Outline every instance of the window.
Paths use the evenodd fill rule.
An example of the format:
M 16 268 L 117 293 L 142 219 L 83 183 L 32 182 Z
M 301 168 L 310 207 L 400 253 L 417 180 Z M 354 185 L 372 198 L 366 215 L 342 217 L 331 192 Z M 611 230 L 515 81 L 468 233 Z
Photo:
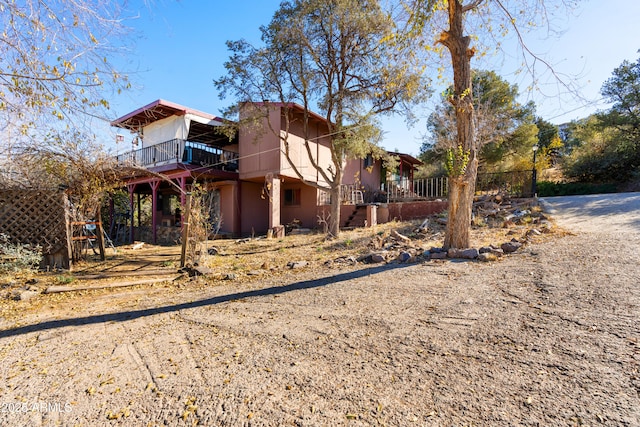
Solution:
M 299 189 L 285 189 L 284 192 L 284 205 L 287 206 L 299 206 L 301 203 L 301 190 Z
M 364 160 L 364 168 L 368 168 L 373 166 L 374 162 L 374 160 L 371 154 L 368 154 L 366 158 Z

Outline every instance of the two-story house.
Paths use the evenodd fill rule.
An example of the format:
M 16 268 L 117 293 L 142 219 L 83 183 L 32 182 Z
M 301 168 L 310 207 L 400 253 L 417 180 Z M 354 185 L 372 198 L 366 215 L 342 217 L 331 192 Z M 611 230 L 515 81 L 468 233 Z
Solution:
M 303 227 L 316 228 L 320 214 L 329 200 L 324 190 L 304 184 L 285 156 L 281 133 L 288 132 L 289 157 L 305 180 L 323 184 L 322 175 L 312 166 L 309 155 L 322 167 L 329 167 L 331 155 L 325 118 L 312 113 L 308 115 L 309 151 L 303 145 L 303 107 L 293 104 L 269 104 L 271 110 L 262 125 L 241 127 L 234 138 L 230 139 L 221 131 L 224 121 L 218 117 L 163 100 L 157 100 L 112 122 L 113 126 L 129 130 L 137 147 L 119 156 L 119 161 L 152 173 L 131 177 L 127 182 L 130 200 L 130 217 L 137 210 L 138 224 L 128 221 L 129 236 L 132 240 L 136 230 L 149 229 L 148 239 L 154 242 L 177 238 L 186 193 L 195 182 L 211 193 L 211 216 L 217 220 L 219 233 L 234 236 L 266 233 L 269 229 L 296 221 Z M 420 161 L 406 154 L 397 154 L 399 161 L 398 170 L 387 172 L 379 160 L 370 158 L 352 160 L 347 163 L 344 176 L 342 226 L 363 225 L 361 218 L 355 222 L 353 212 L 368 203 L 393 202 L 402 196 L 417 196 L 413 188 L 413 170 Z M 151 217 L 144 223 L 139 207 L 150 199 Z M 289 116 L 287 121 L 284 116 L 285 110 Z M 140 233 L 136 238 L 145 240 Z

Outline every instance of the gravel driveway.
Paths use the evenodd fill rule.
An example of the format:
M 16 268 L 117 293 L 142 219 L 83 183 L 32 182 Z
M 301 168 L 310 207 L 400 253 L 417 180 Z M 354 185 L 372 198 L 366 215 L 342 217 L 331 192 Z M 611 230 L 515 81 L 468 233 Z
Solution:
M 567 228 L 577 231 L 600 232 L 623 232 L 636 233 L 640 232 L 640 193 L 625 193 L 598 195 L 551 197 L 541 199 L 542 203 L 546 206 L 546 210 L 551 213 L 558 223 Z
M 627 211 L 619 221 L 612 213 L 617 203 L 587 196 L 587 207 L 578 208 L 567 198 L 546 199 L 561 223 L 576 234 L 528 245 L 516 253 L 494 263 L 438 261 L 370 267 L 344 268 L 315 265 L 289 275 L 259 279 L 249 284 L 224 283 L 214 286 L 153 288 L 48 300 L 47 310 L 25 313 L 18 323 L 0 320 L 0 424 L 10 426 L 204 425 L 209 426 L 357 426 L 380 425 L 405 426 L 640 426 L 640 250 L 637 216 Z M 636 195 L 620 195 L 608 200 L 638 200 Z M 594 214 L 608 211 L 605 219 Z

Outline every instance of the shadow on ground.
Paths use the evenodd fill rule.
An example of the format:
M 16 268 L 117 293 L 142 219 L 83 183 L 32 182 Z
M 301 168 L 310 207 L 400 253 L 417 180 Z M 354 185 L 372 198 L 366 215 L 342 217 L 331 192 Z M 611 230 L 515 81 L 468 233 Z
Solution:
M 402 268 L 413 264 L 388 264 L 334 275 L 311 280 L 300 281 L 288 285 L 271 287 L 217 296 L 200 300 L 152 308 L 65 319 L 54 320 L 2 330 L 0 332 L 0 338 L 15 336 L 23 334 L 72 326 L 78 326 L 101 323 L 126 321 L 166 313 L 176 312 L 181 310 L 214 305 L 243 299 L 283 294 L 294 291 L 312 289 L 371 275 L 392 269 Z

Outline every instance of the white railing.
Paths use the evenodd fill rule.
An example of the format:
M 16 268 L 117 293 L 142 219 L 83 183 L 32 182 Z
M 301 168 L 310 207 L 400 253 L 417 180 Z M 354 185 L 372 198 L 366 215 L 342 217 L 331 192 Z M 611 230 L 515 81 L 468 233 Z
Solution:
M 407 178 L 396 180 L 386 182 L 384 190 L 387 196 L 387 202 L 410 200 L 417 200 L 447 198 L 448 180 L 446 176 L 441 177 L 437 177 L 422 179 L 418 179 L 412 180 Z

